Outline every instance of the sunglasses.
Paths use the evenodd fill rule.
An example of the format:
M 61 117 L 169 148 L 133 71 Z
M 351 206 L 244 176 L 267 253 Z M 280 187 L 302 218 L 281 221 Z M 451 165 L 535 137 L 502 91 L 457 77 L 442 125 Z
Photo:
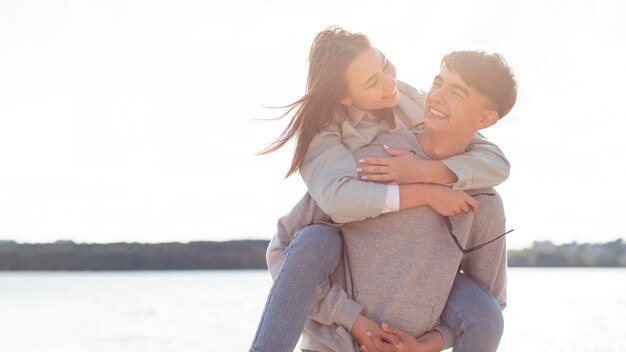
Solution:
M 487 245 L 499 239 L 509 233 L 514 231 L 514 228 L 482 244 L 466 249 L 461 245 L 459 240 L 453 232 L 453 228 L 451 223 L 449 217 L 445 216 L 444 220 L 451 236 L 457 246 L 462 253 L 465 254 L 475 251 L 482 248 Z M 495 193 L 479 193 L 472 195 L 473 197 L 480 196 L 495 196 Z

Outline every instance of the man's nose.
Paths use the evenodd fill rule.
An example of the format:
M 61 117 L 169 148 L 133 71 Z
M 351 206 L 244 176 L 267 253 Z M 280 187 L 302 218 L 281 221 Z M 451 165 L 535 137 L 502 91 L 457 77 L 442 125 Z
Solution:
M 432 100 L 439 103 L 443 103 L 445 98 L 445 92 L 440 88 L 433 90 L 430 95 Z

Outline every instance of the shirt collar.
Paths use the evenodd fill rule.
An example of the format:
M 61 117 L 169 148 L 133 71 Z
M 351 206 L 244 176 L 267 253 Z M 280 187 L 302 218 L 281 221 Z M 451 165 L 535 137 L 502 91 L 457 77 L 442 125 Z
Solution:
M 423 126 L 424 120 L 423 107 L 418 105 L 418 104 L 402 92 L 398 91 L 399 97 L 399 104 L 394 109 L 394 110 L 399 108 L 413 127 Z M 347 111 L 347 115 L 354 125 L 356 125 L 364 119 L 373 120 L 377 118 L 371 113 L 357 108 L 353 106 L 346 106 Z
M 400 109 L 408 121 L 411 123 L 412 127 L 416 127 L 419 125 L 423 125 L 424 119 L 423 107 L 418 105 L 418 104 L 406 95 L 400 92 L 399 93 L 399 103 L 397 107 Z
M 370 113 L 352 106 L 346 106 L 347 110 L 347 114 L 350 120 L 352 121 L 353 125 L 357 125 L 360 122 L 365 118 L 370 120 L 377 119 L 374 115 Z

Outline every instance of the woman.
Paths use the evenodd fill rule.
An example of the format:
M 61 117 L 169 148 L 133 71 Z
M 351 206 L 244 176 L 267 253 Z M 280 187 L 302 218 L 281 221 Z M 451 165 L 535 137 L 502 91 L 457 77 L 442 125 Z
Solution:
M 442 215 L 451 215 L 478 208 L 476 200 L 464 192 L 433 184 L 454 184 L 457 189 L 484 188 L 500 183 L 508 176 L 508 163 L 497 147 L 481 139 L 475 140 L 470 153 L 440 161 L 427 161 L 414 158 L 410 181 L 398 186 L 359 181 L 352 152 L 367 145 L 381 133 L 403 127 L 398 116 L 403 115 L 412 123 L 419 121 L 423 96 L 413 89 L 395 81 L 395 68 L 385 57 L 372 47 L 364 35 L 348 32 L 335 26 L 319 33 L 311 48 L 307 94 L 291 106 L 285 115 L 295 112 L 293 119 L 280 137 L 265 153 L 278 149 L 293 137 L 297 137 L 296 151 L 288 175 L 299 170 L 311 196 L 325 213 L 338 223 L 362 220 L 388 212 L 427 204 Z M 341 239 L 335 226 L 312 225 L 300 230 L 288 247 L 274 246 L 267 254 L 275 281 L 251 351 L 292 351 L 308 317 L 322 324 L 336 324 L 345 327 L 359 343 L 367 346 L 371 350 L 390 350 L 395 347 L 383 342 L 399 343 L 397 336 L 386 332 L 362 314 L 362 307 L 347 295 L 344 286 L 329 279 L 330 273 L 336 270 L 341 258 Z M 472 289 L 473 281 L 463 279 L 456 283 L 450 298 L 477 292 L 471 305 L 485 305 L 485 311 L 494 312 L 496 324 L 500 321 L 499 310 L 493 310 L 493 298 L 481 291 Z M 473 324 L 472 316 L 464 315 L 465 321 L 446 321 L 427 337 L 445 336 L 445 345 L 452 345 L 455 334 L 457 342 L 471 337 L 458 333 L 457 326 Z M 373 344 L 367 332 L 373 332 L 381 343 Z M 279 227 L 289 227 L 279 221 Z

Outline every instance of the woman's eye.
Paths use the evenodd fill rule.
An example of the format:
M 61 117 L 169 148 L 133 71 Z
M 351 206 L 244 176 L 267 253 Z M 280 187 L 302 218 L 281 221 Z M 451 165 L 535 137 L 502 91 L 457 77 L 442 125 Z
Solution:
M 395 66 L 390 62 L 388 61 L 385 67 L 383 67 L 383 72 L 384 72 L 389 75 L 394 75 L 395 77 L 396 71 Z

